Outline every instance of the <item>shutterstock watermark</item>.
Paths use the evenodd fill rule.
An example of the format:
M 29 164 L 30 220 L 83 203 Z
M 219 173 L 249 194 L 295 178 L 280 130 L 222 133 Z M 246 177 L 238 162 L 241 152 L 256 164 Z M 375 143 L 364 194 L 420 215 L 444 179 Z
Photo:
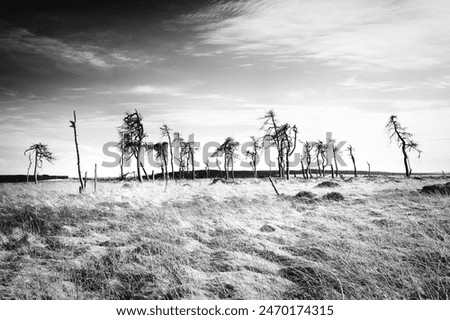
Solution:
M 223 145 L 216 141 L 209 141 L 203 144 L 195 141 L 194 134 L 190 134 L 186 142 L 183 142 L 183 147 L 177 139 L 172 143 L 172 152 L 174 165 L 179 166 L 187 166 L 198 168 L 205 166 L 212 168 L 217 168 L 223 165 L 224 161 L 223 152 L 215 152 Z M 322 160 L 316 148 L 320 143 L 312 141 L 308 144 L 313 147 L 309 152 L 309 157 L 305 144 L 298 142 L 295 150 L 289 157 L 289 167 L 293 169 L 300 165 L 302 161 L 306 165 L 308 157 L 310 158 L 310 167 L 313 168 L 322 165 Z M 103 153 L 108 159 L 100 164 L 106 168 L 114 168 L 120 166 L 123 158 L 123 167 L 127 168 L 131 166 L 131 162 L 137 158 L 129 155 L 122 156 L 118 142 L 111 141 L 104 144 L 102 149 Z M 167 145 L 165 152 L 161 153 L 152 143 L 147 143 L 145 147 L 142 147 L 138 157 L 140 163 L 149 165 L 154 168 L 161 168 L 164 162 L 168 165 L 170 163 L 171 155 Z M 348 166 L 342 158 L 342 150 L 347 141 L 333 141 L 331 132 L 326 132 L 326 136 L 323 144 L 325 147 L 323 152 L 329 166 L 333 160 L 342 167 Z M 267 167 L 277 167 L 278 147 L 270 138 L 266 138 L 261 143 L 262 147 L 254 162 L 256 166 L 260 165 L 262 160 Z M 239 149 L 234 151 L 233 158 L 234 165 L 244 168 L 252 168 L 254 164 L 252 163 L 247 151 L 252 150 L 254 143 L 253 141 L 247 141 L 240 144 Z M 193 153 L 186 153 L 184 147 L 188 144 Z

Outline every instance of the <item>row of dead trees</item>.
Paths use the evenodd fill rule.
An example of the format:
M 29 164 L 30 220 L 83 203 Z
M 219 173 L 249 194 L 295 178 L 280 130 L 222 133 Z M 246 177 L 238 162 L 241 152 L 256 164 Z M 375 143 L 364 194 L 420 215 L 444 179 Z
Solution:
M 315 176 L 325 176 L 326 169 L 329 165 L 332 178 L 339 175 L 338 159 L 341 154 L 340 148 L 334 139 L 302 142 L 299 138 L 297 126 L 279 122 L 274 111 L 270 110 L 260 119 L 264 122 L 260 129 L 263 133 L 262 137 L 251 136 L 251 144 L 244 154 L 249 161 L 256 179 L 257 175 L 257 165 L 260 159 L 262 151 L 266 148 L 276 148 L 277 155 L 278 176 L 289 180 L 291 175 L 290 160 L 299 143 L 303 145 L 303 151 L 300 155 L 301 172 L 304 179 L 313 178 L 312 165 L 314 160 L 316 165 Z M 165 180 L 176 179 L 174 160 L 176 160 L 178 168 L 178 178 L 188 178 L 195 179 L 195 152 L 199 149 L 194 142 L 185 140 L 179 132 L 175 132 L 165 124 L 160 127 L 161 138 L 167 140 L 156 143 L 149 143 L 144 140 L 147 136 L 142 122 L 144 117 L 135 109 L 134 112 L 127 112 L 121 125 L 118 129 L 120 140 L 117 146 L 121 153 L 120 166 L 121 179 L 125 179 L 129 173 L 124 173 L 124 164 L 134 158 L 136 162 L 136 170 L 138 181 L 143 182 L 142 171 L 149 180 L 149 176 L 145 169 L 141 156 L 143 152 L 153 150 L 160 165 L 162 175 Z M 406 177 L 410 177 L 412 171 L 408 154 L 413 150 L 421 154 L 418 144 L 412 140 L 412 134 L 398 122 L 397 116 L 392 115 L 386 125 L 390 140 L 396 141 L 403 155 Z M 239 157 L 238 151 L 240 143 L 232 137 L 227 137 L 211 156 L 216 162 L 221 177 L 222 175 L 219 159 L 223 157 L 225 179 L 235 178 L 234 163 Z M 54 155 L 45 144 L 39 143 L 30 146 L 23 154 L 28 155 L 29 163 L 27 173 L 27 183 L 29 179 L 29 173 L 34 163 L 34 180 L 37 184 L 37 169 L 42 167 L 44 161 L 52 162 L 56 159 Z M 80 193 L 85 189 L 86 182 L 82 180 L 78 139 L 76 111 L 69 125 L 73 128 Z M 355 150 L 352 145 L 348 145 L 347 149 L 349 156 L 352 161 L 355 178 L 357 174 L 354 154 Z M 207 178 L 209 176 L 209 163 L 205 162 Z M 176 146 L 177 152 L 173 152 Z M 151 178 L 154 179 L 154 171 Z

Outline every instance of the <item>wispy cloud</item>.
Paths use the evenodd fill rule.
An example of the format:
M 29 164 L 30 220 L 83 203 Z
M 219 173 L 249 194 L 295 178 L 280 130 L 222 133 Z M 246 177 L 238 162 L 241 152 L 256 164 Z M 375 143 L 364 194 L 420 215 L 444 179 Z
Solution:
M 100 70 L 109 70 L 115 67 L 139 63 L 146 63 L 150 62 L 149 58 L 138 58 L 128 56 L 126 51 L 121 51 L 117 52 L 104 48 L 98 46 L 85 43 L 80 43 L 44 36 L 34 34 L 25 29 L 15 29 L 6 31 L 0 33 L 0 51 L 10 53 L 10 55 L 21 62 L 26 61 L 25 57 L 29 56 L 46 59 L 54 62 L 54 66 L 61 69 L 69 70 L 73 70 L 75 66 L 85 65 Z
M 400 82 L 385 80 L 387 81 L 376 81 L 366 82 L 357 80 L 358 74 L 346 79 L 344 82 L 338 83 L 339 86 L 349 89 L 368 90 L 374 90 L 382 92 L 389 92 L 404 91 L 409 90 L 415 88 L 418 84 L 404 83 L 398 83 Z
M 437 79 L 427 79 L 421 83 L 424 85 L 436 89 L 445 89 L 450 87 L 450 75 L 445 75 L 447 76 L 443 76 Z
M 360 0 L 339 1 L 332 0 L 301 1 L 297 0 L 249 0 L 245 1 L 233 1 L 211 6 L 201 12 L 184 18 L 191 19 L 197 30 L 203 46 L 219 46 L 224 50 L 239 55 L 263 55 L 276 59 L 279 63 L 308 60 L 313 59 L 324 64 L 351 70 L 373 70 L 377 71 L 396 70 L 418 70 L 445 65 L 450 61 L 448 35 L 450 31 L 450 2 L 443 0 L 426 1 L 422 0 L 399 1 L 383 0 L 378 1 Z M 200 47 L 198 51 L 205 50 Z

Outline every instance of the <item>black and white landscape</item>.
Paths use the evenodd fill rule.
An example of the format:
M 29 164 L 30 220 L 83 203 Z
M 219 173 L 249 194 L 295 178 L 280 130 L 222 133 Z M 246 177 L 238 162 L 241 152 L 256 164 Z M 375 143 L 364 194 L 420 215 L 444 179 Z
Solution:
M 267 299 L 417 299 L 448 300 L 450 296 L 450 148 L 450 54 L 450 2 L 443 0 L 374 1 L 364 0 L 221 0 L 199 1 L 151 0 L 90 2 L 84 5 L 74 2 L 16 5 L 0 11 L 0 290 L 0 299 Z

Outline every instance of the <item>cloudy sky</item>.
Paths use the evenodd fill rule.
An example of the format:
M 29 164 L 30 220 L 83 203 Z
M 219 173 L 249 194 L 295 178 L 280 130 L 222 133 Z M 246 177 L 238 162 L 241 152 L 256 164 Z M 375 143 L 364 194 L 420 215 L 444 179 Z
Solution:
M 82 6 L 66 1 L 64 7 L 40 3 L 40 7 L 32 8 L 27 5 L 1 11 L 0 19 L 0 174 L 26 174 L 27 159 L 22 153 L 31 143 L 43 142 L 59 157 L 54 165 L 45 164 L 43 173 L 76 175 L 76 162 L 73 143 L 73 132 L 69 125 L 73 110 L 77 110 L 82 170 L 91 172 L 95 163 L 112 160 L 101 152 L 104 144 L 118 139 L 117 129 L 126 111 L 137 109 L 142 114 L 149 141 L 158 142 L 160 138 L 159 128 L 164 122 L 186 137 L 192 133 L 201 144 L 210 141 L 222 142 L 229 135 L 244 143 L 252 135 L 260 135 L 261 118 L 268 109 L 274 109 L 280 121 L 297 124 L 301 141 L 324 139 L 326 132 L 332 132 L 334 138 L 351 143 L 355 148 L 358 168 L 367 169 L 366 161 L 371 162 L 372 170 L 403 171 L 401 153 L 394 144 L 390 144 L 384 127 L 391 114 L 396 114 L 401 122 L 411 130 L 424 152 L 420 159 L 412 155 L 412 167 L 415 172 L 450 170 L 450 53 L 450 2 L 446 0 L 269 0 L 197 1 L 151 0 L 131 2 L 108 1 Z M 115 176 L 120 169 L 99 167 L 101 176 Z M 345 151 L 342 158 L 351 165 Z

